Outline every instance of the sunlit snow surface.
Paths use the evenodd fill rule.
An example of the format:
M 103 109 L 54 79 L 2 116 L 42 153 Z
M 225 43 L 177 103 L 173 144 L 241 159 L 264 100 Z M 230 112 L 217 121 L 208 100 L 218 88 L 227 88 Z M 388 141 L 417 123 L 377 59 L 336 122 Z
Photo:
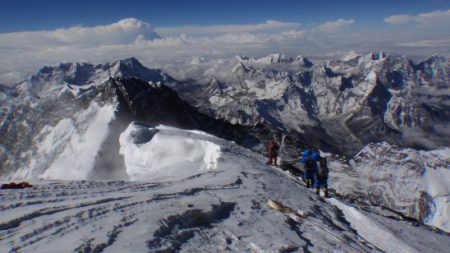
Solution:
M 132 180 L 157 180 L 162 178 L 171 179 L 179 179 L 217 168 L 217 163 L 220 156 L 220 146 L 210 140 L 212 137 L 202 132 L 192 131 L 186 133 L 170 127 L 161 126 L 151 129 L 134 124 L 131 124 L 121 136 L 120 139 L 121 146 L 120 153 L 124 156 L 126 169 L 128 174 Z M 135 142 L 143 142 L 138 138 L 145 138 L 146 135 L 151 136 L 154 132 L 154 135 L 149 142 L 138 144 Z
M 373 143 L 366 146 L 355 158 L 350 161 L 350 165 L 335 160 L 331 162 L 331 175 L 332 187 L 337 190 L 340 194 L 362 199 L 370 203 L 387 207 L 400 212 L 409 217 L 416 218 L 427 224 L 434 226 L 450 233 L 450 148 L 445 148 L 429 151 L 420 151 L 412 149 L 395 147 L 386 143 Z
M 102 106 L 94 102 L 87 108 L 78 112 L 70 118 L 63 118 L 55 126 L 46 125 L 34 139 L 34 143 L 38 149 L 38 154 L 30 162 L 27 167 L 20 168 L 11 175 L 10 178 L 22 178 L 39 177 L 45 179 L 78 180 L 86 179 L 94 167 L 95 159 L 98 154 L 102 143 L 108 133 L 108 124 L 114 119 L 115 115 L 116 105 L 112 104 L 106 104 Z
M 363 237 L 368 241 L 380 249 L 385 252 L 400 253 L 415 253 L 426 252 L 430 246 L 423 243 L 419 240 L 410 240 L 416 236 L 416 238 L 425 238 L 430 236 L 420 230 L 412 229 L 405 234 L 405 228 L 408 229 L 404 223 L 398 222 L 394 225 L 389 219 L 366 212 L 345 204 L 336 199 L 333 198 L 328 201 L 343 211 L 345 217 L 350 223 L 353 228 Z M 425 240 L 429 240 L 433 238 L 428 238 Z
M 283 246 L 292 246 L 300 252 L 381 252 L 383 242 L 370 240 L 364 232 L 354 225 L 354 214 L 347 214 L 346 206 L 339 206 L 344 212 L 320 198 L 304 187 L 300 180 L 275 168 L 265 166 L 264 158 L 227 141 L 196 131 L 181 130 L 159 126 L 158 131 L 132 123 L 120 138 L 127 166 L 132 165 L 127 171 L 135 181 L 69 181 L 31 180 L 35 187 L 21 190 L 0 190 L 0 249 L 6 252 L 232 252 L 279 252 Z M 409 223 L 371 213 L 371 219 L 378 219 L 376 232 L 392 231 L 393 240 L 402 240 L 413 252 L 445 252 L 450 246 L 449 235 L 439 234 L 421 226 L 415 227 Z M 279 200 L 294 210 L 300 210 L 306 217 L 300 218 L 271 209 L 265 204 L 269 198 Z M 172 176 L 165 173 L 165 169 L 171 169 Z M 161 162 L 148 161 L 149 157 Z M 150 132 L 138 132 L 144 128 Z M 161 158 L 166 155 L 172 159 Z M 70 163 L 65 170 L 70 170 Z

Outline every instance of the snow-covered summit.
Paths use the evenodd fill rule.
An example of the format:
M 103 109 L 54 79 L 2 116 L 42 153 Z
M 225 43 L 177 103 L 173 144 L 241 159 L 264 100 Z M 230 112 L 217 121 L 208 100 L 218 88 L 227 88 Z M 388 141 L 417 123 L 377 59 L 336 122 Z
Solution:
M 256 58 L 250 58 L 246 56 L 237 55 L 236 57 L 238 61 L 243 62 L 256 64 L 265 65 L 275 64 L 282 63 L 291 63 L 295 60 L 292 58 L 282 54 L 277 53 L 275 54 L 271 54 L 260 58 L 254 59 Z
M 35 75 L 30 76 L 30 78 L 16 85 L 15 89 L 20 96 L 24 99 L 30 96 L 36 98 L 40 98 L 48 96 L 59 96 L 60 92 L 66 90 L 70 90 L 76 95 L 87 90 L 91 90 L 102 84 L 110 78 L 128 78 L 135 77 L 147 81 L 160 82 L 164 81 L 169 82 L 174 81 L 172 78 L 158 69 L 150 69 L 141 64 L 135 57 L 114 61 L 114 62 L 95 65 L 87 62 L 75 63 L 61 63 L 49 66 L 45 66 L 38 71 Z
M 313 65 L 311 61 L 305 57 L 301 55 L 299 55 L 294 58 L 288 56 L 283 54 L 277 53 L 273 54 L 272 54 L 258 58 L 251 58 L 247 56 L 237 55 L 236 58 L 239 62 L 241 62 L 245 64 L 257 66 L 261 67 L 273 65 L 283 64 L 288 65 L 293 64 L 300 65 L 306 67 L 310 67 Z
M 290 63 L 294 60 L 293 59 L 285 55 L 281 54 L 272 54 L 255 60 L 256 63 L 263 64 L 268 64 L 285 63 Z
M 294 60 L 293 63 L 296 63 L 302 66 L 307 67 L 312 67 L 314 65 L 310 60 L 305 57 L 301 55 L 297 55 Z
M 52 252 L 56 250 L 130 252 L 170 252 L 185 251 L 224 252 L 287 252 L 291 251 L 328 252 L 381 252 L 390 249 L 402 249 L 406 252 L 442 252 L 450 246 L 447 235 L 436 233 L 423 226 L 413 226 L 407 222 L 385 216 L 381 213 L 358 209 L 347 203 L 336 199 L 322 200 L 295 178 L 265 164 L 263 157 L 230 142 L 199 131 L 185 130 L 160 126 L 154 128 L 132 122 L 121 135 L 121 151 L 125 157 L 126 171 L 135 182 L 121 181 L 32 181 L 35 187 L 21 191 L 15 190 L 0 190 L 2 213 L 0 220 L 0 247 L 12 251 Z M 62 172 L 70 170 L 70 166 L 60 168 Z M 418 235 L 421 239 L 419 244 L 416 239 Z
M 108 76 L 115 77 L 136 77 L 144 80 L 161 81 L 163 80 L 161 71 L 156 69 L 150 69 L 142 65 L 135 57 L 125 59 L 116 61 L 109 63 L 95 65 L 87 62 L 75 63 L 62 63 L 55 65 L 42 67 L 35 75 L 31 76 L 32 81 L 46 80 L 44 81 L 56 80 L 65 82 L 71 85 L 83 85 L 93 83 L 97 83 Z
M 117 61 L 117 62 L 113 63 L 113 72 L 111 73 L 113 77 L 126 77 L 124 78 L 135 77 L 144 80 L 152 81 L 154 82 L 167 81 L 168 76 L 164 74 L 161 70 L 157 69 L 150 69 L 141 64 L 136 58 L 132 57 L 127 59 Z
M 362 54 L 360 54 L 354 50 L 352 50 L 342 57 L 343 62 L 344 61 L 348 61 L 346 62 L 354 60 L 362 56 L 360 55 Z

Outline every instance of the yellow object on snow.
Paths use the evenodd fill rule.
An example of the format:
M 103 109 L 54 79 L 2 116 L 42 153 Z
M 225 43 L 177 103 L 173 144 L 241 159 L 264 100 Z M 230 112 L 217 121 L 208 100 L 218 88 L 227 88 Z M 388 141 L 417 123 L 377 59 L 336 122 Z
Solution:
M 280 202 L 272 199 L 268 199 L 267 203 L 269 207 L 270 207 L 275 210 L 282 212 L 293 212 L 295 211 L 291 208 L 287 206 L 286 206 Z

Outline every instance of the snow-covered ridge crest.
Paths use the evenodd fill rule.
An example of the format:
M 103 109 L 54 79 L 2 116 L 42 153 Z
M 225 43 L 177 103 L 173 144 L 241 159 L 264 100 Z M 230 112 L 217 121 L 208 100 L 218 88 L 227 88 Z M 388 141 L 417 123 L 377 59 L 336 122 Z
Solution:
M 122 180 L 114 181 L 91 180 L 71 181 L 30 181 L 36 186 L 28 189 L 0 191 L 0 224 L 1 232 L 7 236 L 0 237 L 0 247 L 12 252 L 51 252 L 63 248 L 69 251 L 140 252 L 289 252 L 297 251 L 314 252 L 446 252 L 450 243 L 446 234 L 438 233 L 422 226 L 413 226 L 408 222 L 384 215 L 387 213 L 366 205 L 361 209 L 336 199 L 322 200 L 304 186 L 299 180 L 280 170 L 266 165 L 262 156 L 238 146 L 231 142 L 197 131 L 190 131 L 159 126 L 155 128 L 130 124 L 121 137 L 125 150 L 134 145 L 135 149 L 126 151 L 142 153 L 130 161 L 139 163 L 148 155 L 160 154 L 158 148 L 165 152 L 172 152 L 179 161 L 180 155 L 188 155 L 192 143 L 208 142 L 221 147 L 217 167 L 199 171 L 205 160 L 195 158 L 192 163 L 186 159 L 199 156 L 186 156 L 173 175 L 162 182 L 152 181 L 131 182 Z M 273 208 L 268 200 L 275 200 L 284 206 L 285 210 Z M 206 157 L 207 150 L 212 150 L 211 154 L 218 154 L 216 149 L 196 147 Z M 160 159 L 165 165 L 159 169 L 168 169 L 168 159 Z M 165 139 L 158 139 L 158 135 L 167 135 Z M 146 174 L 150 177 L 158 173 L 153 172 Z M 154 143 L 155 149 L 148 149 Z M 338 210 L 333 203 L 344 212 Z
M 182 179 L 209 170 L 217 169 L 218 165 L 218 161 L 221 155 L 221 147 L 215 143 L 217 138 L 200 131 L 186 130 L 182 130 L 161 125 L 154 128 L 143 126 L 132 122 L 126 130 L 121 135 L 119 140 L 121 145 L 120 154 L 124 156 L 126 171 L 132 181 L 141 180 Z

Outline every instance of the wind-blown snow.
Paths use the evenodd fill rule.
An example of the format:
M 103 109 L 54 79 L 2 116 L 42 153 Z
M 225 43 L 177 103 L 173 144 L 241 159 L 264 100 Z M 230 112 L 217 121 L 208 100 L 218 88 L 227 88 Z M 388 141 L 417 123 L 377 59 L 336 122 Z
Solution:
M 108 125 L 110 121 L 114 119 L 115 109 L 115 105 L 108 105 L 100 106 L 94 102 L 89 108 L 77 116 L 81 119 L 90 118 L 90 122 L 85 126 L 83 130 L 77 129 L 71 119 L 63 119 L 53 128 L 49 127 L 44 130 L 49 133 L 43 140 L 40 150 L 45 154 L 51 152 L 55 147 L 59 147 L 67 141 L 69 142 L 47 170 L 39 177 L 49 179 L 74 180 L 79 180 L 86 179 L 94 166 L 96 157 L 103 141 L 108 133 Z
M 148 128 L 134 124 L 130 124 L 120 138 L 121 147 L 120 152 L 124 157 L 127 172 L 132 180 L 155 180 L 164 178 L 167 179 L 178 179 L 183 178 L 197 174 L 203 171 L 216 169 L 218 160 L 220 156 L 220 146 L 208 140 L 211 136 L 195 131 L 180 132 L 179 130 L 164 126 L 159 126 L 155 128 Z M 150 135 L 152 131 L 156 132 L 151 141 L 141 144 L 135 144 L 136 136 L 136 131 L 148 131 Z

